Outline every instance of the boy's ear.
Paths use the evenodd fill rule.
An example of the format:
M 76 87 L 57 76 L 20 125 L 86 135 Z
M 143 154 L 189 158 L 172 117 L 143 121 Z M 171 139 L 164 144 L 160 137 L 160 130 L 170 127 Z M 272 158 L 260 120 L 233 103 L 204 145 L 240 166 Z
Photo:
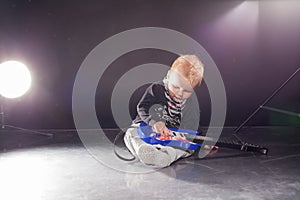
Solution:
M 167 73 L 166 77 L 168 80 L 171 72 L 169 71 L 172 69 L 169 69 Z

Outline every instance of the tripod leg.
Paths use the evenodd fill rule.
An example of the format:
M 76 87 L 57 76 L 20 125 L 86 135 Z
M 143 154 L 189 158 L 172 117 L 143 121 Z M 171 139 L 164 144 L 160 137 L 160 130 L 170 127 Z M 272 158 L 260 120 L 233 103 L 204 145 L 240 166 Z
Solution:
M 4 129 L 5 128 L 4 115 L 4 106 L 1 104 L 0 108 L 1 106 L 0 110 L 1 120 L 1 129 Z

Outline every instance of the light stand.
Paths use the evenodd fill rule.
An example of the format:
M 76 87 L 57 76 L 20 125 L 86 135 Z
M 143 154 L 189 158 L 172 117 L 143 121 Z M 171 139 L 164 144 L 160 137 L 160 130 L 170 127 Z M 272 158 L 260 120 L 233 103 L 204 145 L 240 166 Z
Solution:
M 27 92 L 30 87 L 31 83 L 31 76 L 29 71 L 27 67 L 22 63 L 17 61 L 11 60 L 0 64 L 0 108 L 1 126 L 0 130 L 4 130 L 7 127 L 21 130 L 26 131 L 31 133 L 35 133 L 41 135 L 53 137 L 53 134 L 40 132 L 38 131 L 34 131 L 5 124 L 4 97 L 11 99 L 11 98 L 15 98 L 19 97 L 23 95 Z
M 1 129 L 4 129 L 5 128 L 4 113 L 4 105 L 2 103 L 3 98 L 1 94 L 0 97 L 0 108 L 1 122 Z
M 7 130 L 7 128 L 15 129 L 18 130 L 22 130 L 22 131 L 36 134 L 50 137 L 53 137 L 53 134 L 51 133 L 46 133 L 38 131 L 31 130 L 15 126 L 9 125 L 10 124 L 5 124 L 5 115 L 3 99 L 4 99 L 2 95 L 0 95 L 0 107 L 1 123 L 1 128 L 0 130 L 3 131 Z
M 243 123 L 238 127 L 234 130 L 234 133 L 237 133 L 252 117 L 262 108 L 269 110 L 278 112 L 295 116 L 299 117 L 300 115 L 300 114 L 292 112 L 279 109 L 269 107 L 265 106 L 284 86 L 300 71 L 300 68 L 298 68 L 285 82 L 270 95 L 262 104 L 258 106 L 258 107 Z

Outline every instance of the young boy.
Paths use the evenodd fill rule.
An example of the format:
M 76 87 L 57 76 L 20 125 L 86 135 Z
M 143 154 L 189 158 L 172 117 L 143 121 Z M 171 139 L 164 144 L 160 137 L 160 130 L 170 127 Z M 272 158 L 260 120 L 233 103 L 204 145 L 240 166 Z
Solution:
M 184 55 L 179 57 L 175 60 L 163 81 L 152 83 L 147 89 L 137 105 L 137 109 L 138 115 L 134 121 L 133 126 L 127 130 L 124 139 L 126 145 L 130 152 L 138 158 L 143 164 L 158 167 L 165 167 L 169 165 L 180 158 L 191 156 L 191 151 L 181 149 L 168 146 L 156 145 L 152 145 L 144 142 L 138 135 L 138 131 L 139 122 L 143 121 L 153 128 L 154 131 L 166 137 L 170 132 L 167 127 L 186 129 L 197 129 L 199 121 L 199 112 L 195 107 L 191 97 L 194 88 L 198 85 L 200 85 L 203 77 L 204 67 L 202 62 L 194 55 Z

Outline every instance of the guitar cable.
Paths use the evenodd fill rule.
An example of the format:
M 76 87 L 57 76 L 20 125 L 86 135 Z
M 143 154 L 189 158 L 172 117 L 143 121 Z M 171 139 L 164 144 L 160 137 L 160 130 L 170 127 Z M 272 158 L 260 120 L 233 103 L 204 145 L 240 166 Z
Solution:
M 132 151 L 131 153 L 127 147 L 126 146 L 126 150 L 133 156 L 131 158 L 127 158 L 123 156 L 122 156 L 117 152 L 116 147 L 117 146 L 116 143 L 118 139 L 122 136 L 122 138 L 123 138 L 126 132 L 127 131 L 123 131 L 121 128 L 121 130 L 116 136 L 113 143 L 114 145 L 114 152 L 116 156 L 120 159 L 124 161 L 132 161 L 136 159 L 136 158 L 132 153 Z

